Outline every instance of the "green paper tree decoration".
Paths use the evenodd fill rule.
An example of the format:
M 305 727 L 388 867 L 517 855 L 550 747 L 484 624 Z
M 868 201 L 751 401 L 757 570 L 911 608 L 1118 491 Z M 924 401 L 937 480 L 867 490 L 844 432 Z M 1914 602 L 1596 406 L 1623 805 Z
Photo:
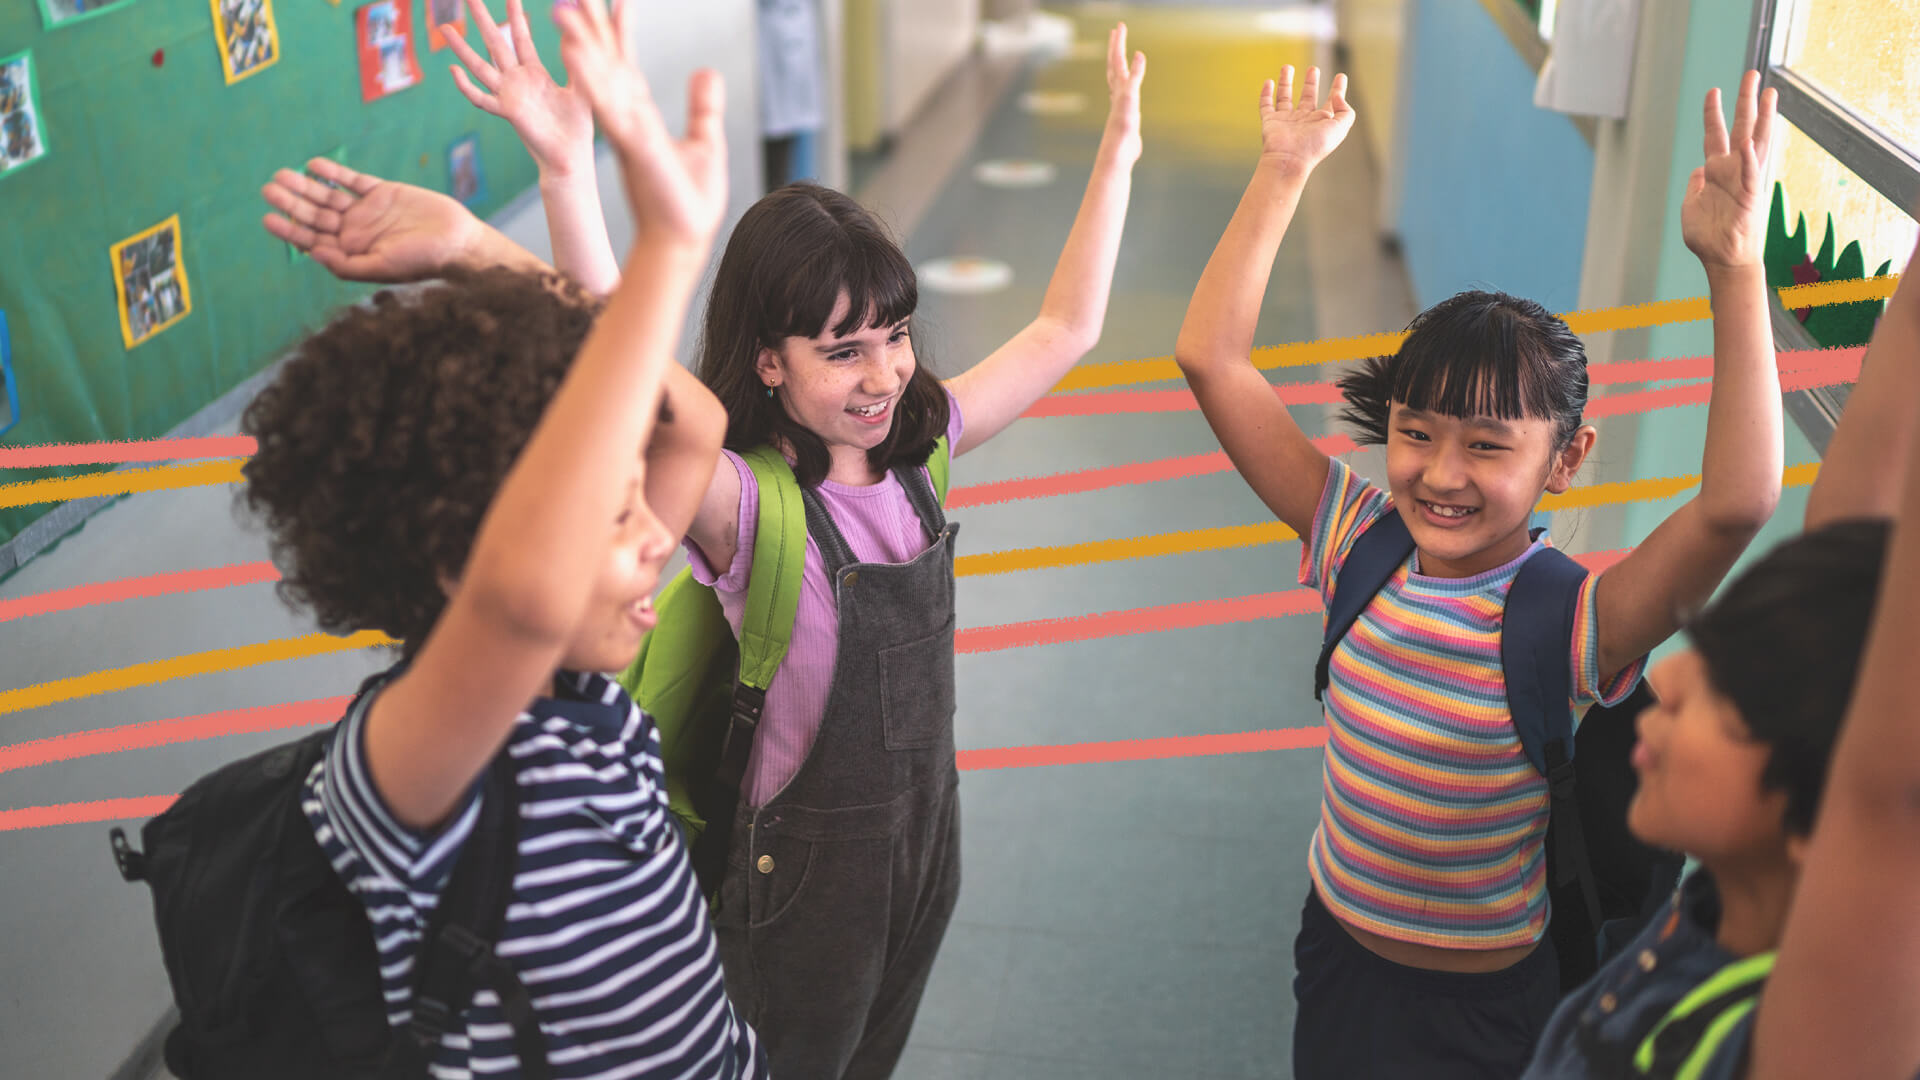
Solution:
M 1864 258 L 1859 241 L 1851 241 L 1835 256 L 1836 235 L 1832 215 L 1828 213 L 1824 236 L 1817 253 L 1810 258 L 1807 251 L 1807 229 L 1804 213 L 1796 215 L 1793 231 L 1786 229 L 1786 204 L 1783 186 L 1775 182 L 1763 259 L 1769 286 L 1776 289 L 1822 281 L 1858 280 L 1865 277 Z M 1885 300 L 1869 300 L 1793 311 L 1809 333 L 1822 347 L 1840 347 L 1866 344 L 1885 305 Z M 1872 276 L 1886 276 L 1892 260 L 1882 263 Z

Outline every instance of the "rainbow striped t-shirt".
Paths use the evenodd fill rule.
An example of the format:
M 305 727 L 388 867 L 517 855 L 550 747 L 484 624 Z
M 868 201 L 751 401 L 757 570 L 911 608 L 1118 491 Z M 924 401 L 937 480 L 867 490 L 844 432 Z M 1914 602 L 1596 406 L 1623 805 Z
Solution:
M 1360 615 L 1333 653 L 1324 700 L 1327 728 L 1321 813 L 1308 860 L 1311 878 L 1328 910 L 1349 924 L 1395 940 L 1447 948 L 1492 949 L 1532 944 L 1542 936 L 1548 919 L 1543 842 L 1549 818 L 1546 781 L 1525 757 L 1512 723 L 1501 666 L 1500 631 L 1506 595 L 1521 564 L 1548 543 L 1544 535 L 1514 561 L 1469 578 L 1439 578 L 1419 574 L 1416 552 Z M 1388 495 L 1334 459 L 1301 563 L 1300 581 L 1327 598 L 1355 539 L 1380 516 L 1397 512 Z M 1599 575 L 1589 575 L 1580 595 L 1569 653 L 1575 709 L 1622 700 L 1640 678 L 1642 661 L 1600 683 L 1594 589 Z

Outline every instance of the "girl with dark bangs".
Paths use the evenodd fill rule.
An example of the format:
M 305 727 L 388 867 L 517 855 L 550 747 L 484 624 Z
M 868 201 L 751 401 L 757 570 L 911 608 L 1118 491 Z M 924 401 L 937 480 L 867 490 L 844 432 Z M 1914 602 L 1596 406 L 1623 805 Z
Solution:
M 842 194 L 810 184 L 788 185 L 748 210 L 727 243 L 706 309 L 699 375 L 728 410 L 725 454 L 685 539 L 694 579 L 714 588 L 736 636 L 744 621 L 762 493 L 741 453 L 771 445 L 790 462 L 807 507 L 808 539 L 791 643 L 757 718 L 714 914 L 730 994 L 764 1039 L 775 1075 L 823 1080 L 889 1077 L 901 1052 L 958 896 L 959 856 L 954 714 L 953 538 L 926 467 L 934 453 L 963 455 L 1007 428 L 1098 342 L 1141 143 L 1138 99 L 1146 58 L 1127 55 L 1124 23 L 1110 33 L 1107 73 L 1111 107 L 1087 191 L 1035 321 L 970 370 L 944 383 L 919 362 L 912 332 L 918 285 L 907 258 L 875 217 Z M 477 106 L 511 121 L 539 163 L 558 267 L 582 281 L 613 281 L 592 183 L 573 166 L 591 160 L 590 127 L 577 124 L 577 107 L 538 64 L 518 1 L 509 4 L 509 39 L 471 4 L 494 64 L 463 51 L 462 59 L 491 94 L 468 93 Z
M 1375 523 L 1397 512 L 1415 548 L 1333 650 L 1324 702 L 1328 733 L 1320 821 L 1307 857 L 1311 883 L 1296 944 L 1294 1075 L 1298 1078 L 1512 1078 L 1523 1069 L 1558 996 L 1557 956 L 1542 942 L 1548 918 L 1543 848 L 1549 809 L 1546 782 L 1522 750 L 1507 700 L 1498 639 L 1508 590 L 1521 565 L 1548 542 L 1528 526 L 1542 494 L 1566 492 L 1597 436 L 1582 420 L 1587 390 L 1584 349 L 1565 324 L 1535 303 L 1498 293 L 1464 292 L 1419 315 L 1399 353 L 1363 364 L 1340 381 L 1359 440 L 1386 447 L 1387 487 L 1373 487 L 1312 446 L 1249 357 L 1254 330 L 1274 256 L 1312 169 L 1343 140 L 1354 119 L 1339 75 L 1322 105 L 1319 69 L 1309 69 L 1296 107 L 1290 67 L 1261 91 L 1263 153 L 1246 192 L 1197 286 L 1175 354 L 1214 432 L 1251 488 L 1304 542 L 1299 579 L 1328 599 L 1355 540 Z M 1762 172 L 1774 108 L 1750 72 L 1741 88 L 1730 138 L 1715 90 L 1706 99 L 1705 167 L 1695 172 L 1682 208 L 1683 238 L 1707 271 L 1714 320 L 1715 372 L 1701 489 L 1624 560 L 1587 580 L 1578 595 L 1568 659 L 1575 709 L 1623 700 L 1639 681 L 1647 652 L 1678 629 L 1677 612 L 1698 609 L 1771 514 L 1778 498 L 1784 453 L 1781 403 L 1760 261 L 1767 210 Z

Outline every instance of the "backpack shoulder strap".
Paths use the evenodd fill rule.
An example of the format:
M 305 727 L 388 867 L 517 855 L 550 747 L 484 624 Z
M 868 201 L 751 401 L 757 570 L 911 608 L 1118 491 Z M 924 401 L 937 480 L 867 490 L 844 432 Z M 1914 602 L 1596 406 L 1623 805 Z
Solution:
M 1334 649 L 1376 594 L 1388 583 L 1414 550 L 1414 542 L 1399 512 L 1390 507 L 1356 538 L 1336 577 L 1329 601 L 1323 641 L 1315 669 L 1315 699 L 1320 700 L 1330 680 L 1330 661 Z
M 742 455 L 752 471 L 759 490 L 759 514 L 752 565 L 740 638 L 741 661 L 739 681 L 763 694 L 788 651 L 800 592 L 807 536 L 806 519 L 800 488 L 788 463 L 772 446 L 761 446 Z
M 938 439 L 927 464 L 933 483 L 938 503 L 944 506 L 949 488 L 949 481 L 951 450 L 947 436 L 943 433 Z
M 1503 612 L 1501 634 L 1502 667 L 1511 715 L 1521 746 L 1530 762 L 1547 779 L 1554 865 L 1548 868 L 1550 887 L 1578 880 L 1593 927 L 1602 926 L 1602 910 L 1579 807 L 1574 758 L 1575 746 L 1569 656 L 1579 595 L 1589 571 L 1563 552 L 1549 546 L 1528 557 L 1514 577 Z
M 1573 735 L 1569 655 L 1579 594 L 1590 571 L 1560 550 L 1545 546 L 1523 562 L 1510 588 L 1503 614 L 1501 641 L 1502 663 L 1510 709 L 1524 752 L 1538 771 L 1548 774 L 1547 747 L 1556 742 L 1564 743 L 1566 756 L 1571 759 Z
M 1690 991 L 1656 1024 L 1637 1049 L 1633 1063 L 1641 1074 L 1656 1077 L 1698 1076 L 1736 1033 L 1744 1020 L 1753 1014 L 1775 960 L 1775 952 L 1764 952 L 1732 962 Z
M 430 917 L 417 953 L 418 974 L 411 1007 L 412 1018 L 401 1041 L 405 1048 L 429 1061 L 443 1034 L 463 1026 L 461 1018 L 480 984 L 495 990 L 512 1030 L 515 1054 L 527 1080 L 546 1080 L 551 1076 L 544 1044 L 529 994 L 509 963 L 494 951 L 505 925 L 518 855 L 519 821 L 519 789 L 511 755 L 503 748 L 493 759 L 484 776 L 479 818 L 453 869 L 439 902 Z

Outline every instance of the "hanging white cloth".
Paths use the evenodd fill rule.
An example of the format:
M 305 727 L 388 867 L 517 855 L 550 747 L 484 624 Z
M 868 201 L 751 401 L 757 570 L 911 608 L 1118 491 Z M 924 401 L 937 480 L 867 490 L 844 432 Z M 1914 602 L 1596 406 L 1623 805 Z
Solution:
M 821 46 L 820 17 L 815 0 L 758 0 L 762 135 L 775 138 L 824 127 L 824 56 Z
M 1625 118 L 1632 78 L 1641 0 L 1559 0 L 1554 16 L 1548 57 L 1539 74 L 1534 96 L 1534 105 L 1565 113 L 1612 118 Z

